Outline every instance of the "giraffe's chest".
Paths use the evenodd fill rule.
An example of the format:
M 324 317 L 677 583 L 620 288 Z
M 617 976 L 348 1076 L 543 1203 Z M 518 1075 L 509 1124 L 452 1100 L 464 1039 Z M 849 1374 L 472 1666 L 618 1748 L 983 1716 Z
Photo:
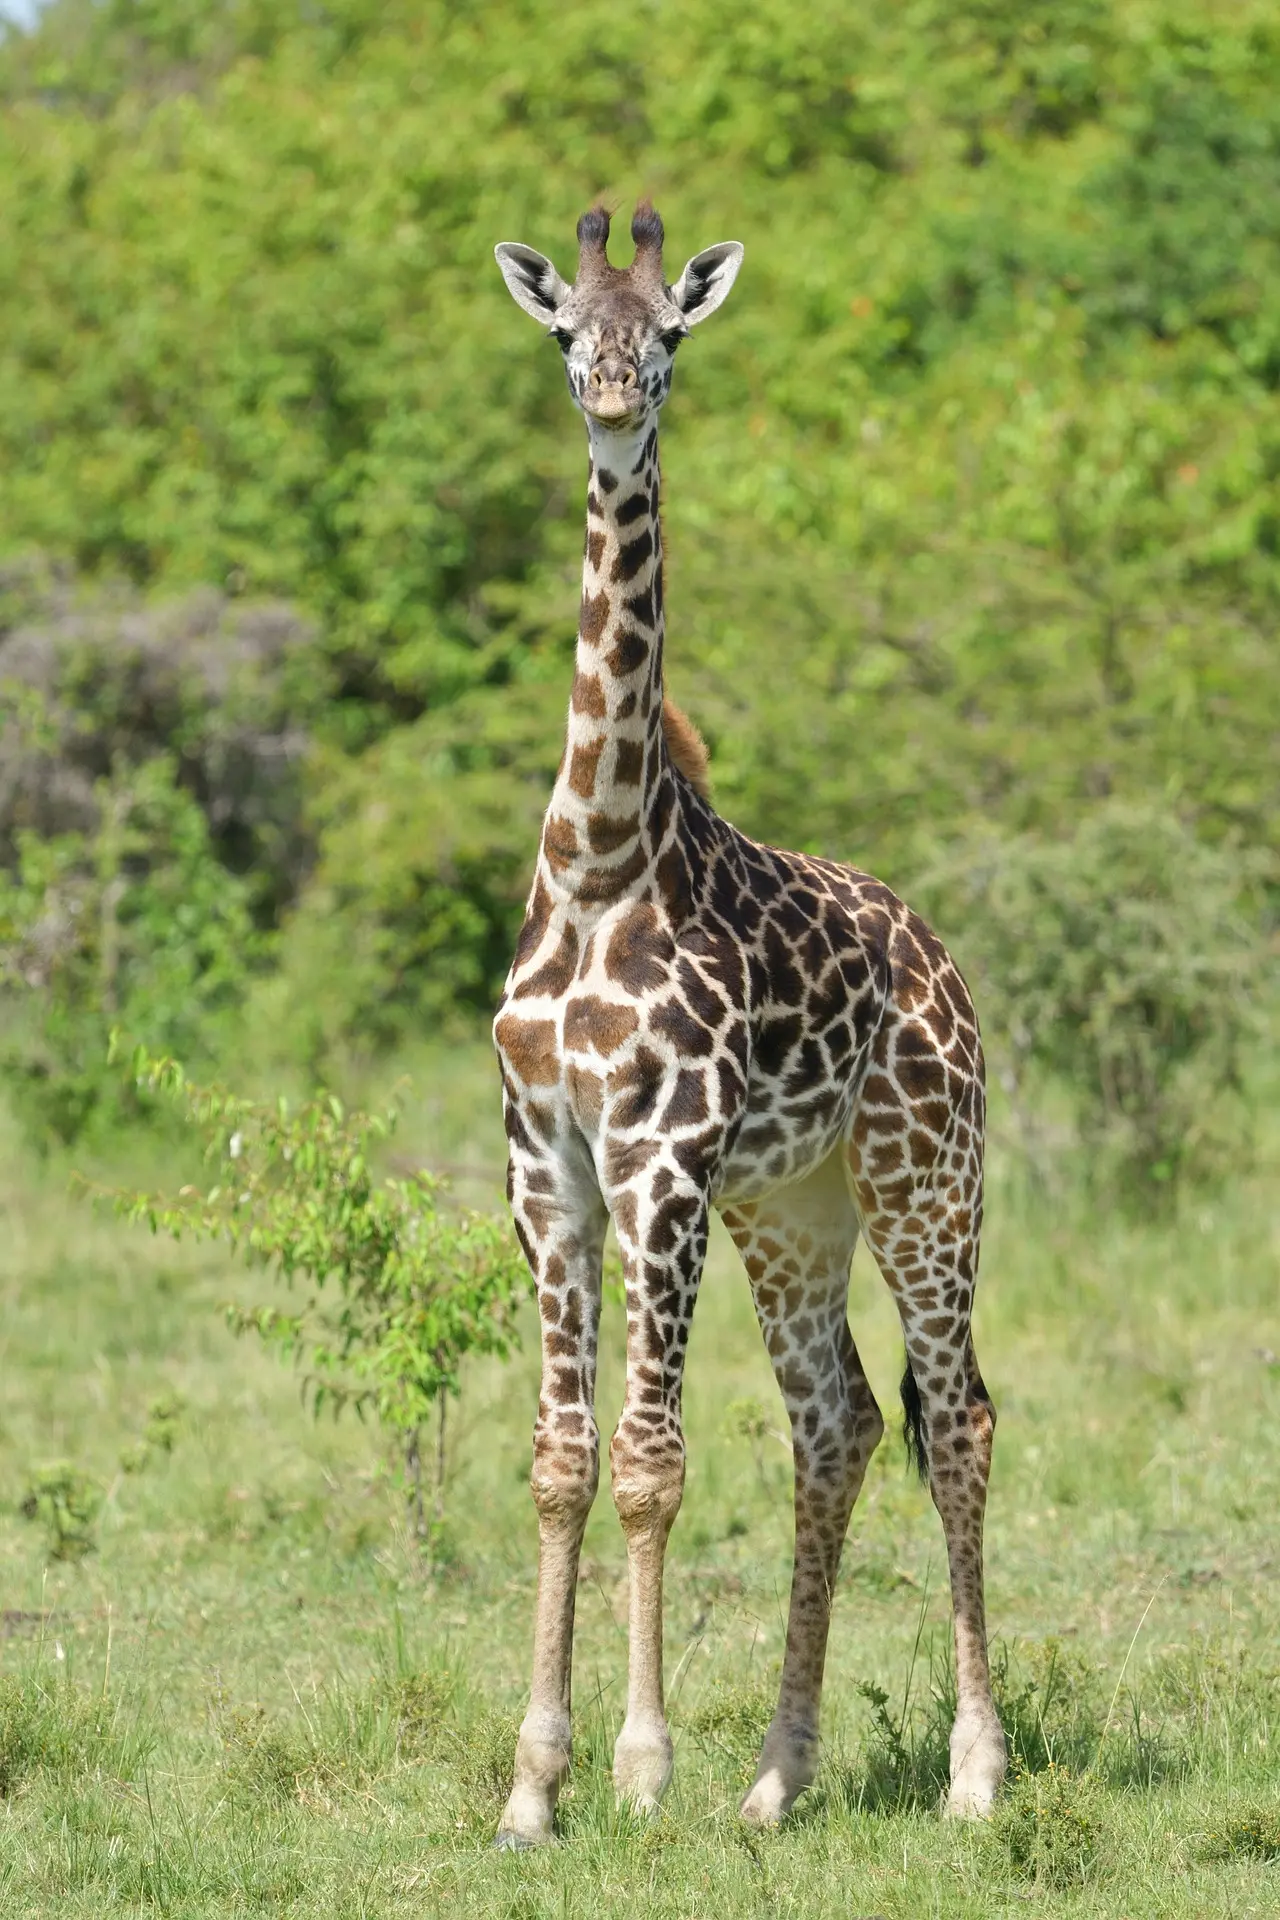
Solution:
M 550 924 L 536 951 L 514 965 L 494 1029 L 512 1114 L 523 1135 L 532 1127 L 552 1151 L 570 1136 L 586 1141 L 606 1191 L 659 1149 L 679 1164 L 703 1170 L 714 1198 L 746 1199 L 802 1177 L 825 1158 L 847 1125 L 863 1047 L 856 1001 L 778 964 L 765 942 L 754 948 L 712 927 L 687 924 L 676 934 L 653 902 L 629 905 L 585 927 L 570 916 Z
M 677 1141 L 694 1132 L 711 1155 L 721 1151 L 724 1133 L 737 1124 L 745 1101 L 750 1047 L 748 1016 L 749 981 L 742 956 L 731 942 L 707 937 L 695 926 L 679 938 L 658 903 L 634 900 L 589 920 L 569 912 L 553 915 L 535 951 L 514 963 L 493 1031 L 509 1092 L 518 1110 L 535 1103 L 552 1133 L 571 1128 L 601 1150 L 642 1130 Z

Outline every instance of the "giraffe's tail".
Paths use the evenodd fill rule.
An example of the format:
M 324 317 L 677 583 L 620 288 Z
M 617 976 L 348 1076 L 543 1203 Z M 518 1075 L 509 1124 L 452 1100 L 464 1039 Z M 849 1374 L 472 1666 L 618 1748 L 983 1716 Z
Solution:
M 924 1418 L 920 1392 L 907 1355 L 900 1388 L 903 1411 L 903 1433 L 909 1462 L 915 1469 L 922 1483 L 928 1485 L 929 1473 L 924 1430 Z

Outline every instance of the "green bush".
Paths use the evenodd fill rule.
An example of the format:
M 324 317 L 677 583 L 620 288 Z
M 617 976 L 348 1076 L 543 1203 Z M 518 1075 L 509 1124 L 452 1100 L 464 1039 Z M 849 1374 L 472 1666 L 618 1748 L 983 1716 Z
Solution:
M 705 1692 L 684 1723 L 687 1733 L 709 1764 L 727 1771 L 733 1784 L 740 1789 L 750 1785 L 772 1714 L 776 1689 L 772 1691 L 763 1683 L 740 1685 L 719 1681 Z
M 1272 1806 L 1240 1809 L 1222 1822 L 1217 1830 L 1206 1833 L 1201 1844 L 1201 1857 L 1215 1862 L 1249 1861 L 1267 1863 L 1280 1859 L 1280 1817 Z
M 216 1178 L 206 1189 L 187 1184 L 175 1195 L 113 1193 L 118 1212 L 176 1238 L 221 1238 L 252 1265 L 269 1270 L 294 1296 L 288 1305 L 231 1305 L 226 1312 L 235 1332 L 254 1333 L 303 1368 L 303 1387 L 314 1411 L 371 1413 L 403 1448 L 412 1518 L 419 1534 L 426 1535 L 421 1466 L 422 1430 L 434 1413 L 437 1421 L 436 1526 L 443 1521 L 445 1405 L 460 1392 L 462 1363 L 469 1354 L 508 1355 L 518 1341 L 514 1308 L 528 1290 L 528 1272 L 507 1221 L 447 1206 L 441 1183 L 423 1171 L 405 1178 L 377 1177 L 371 1157 L 394 1128 L 395 1114 L 348 1113 L 336 1096 L 319 1096 L 292 1109 L 286 1099 L 259 1103 L 189 1081 L 180 1065 L 138 1049 L 131 1059 L 132 1078 L 146 1093 L 164 1098 L 202 1139 Z
M 541 823 L 560 748 L 566 692 L 535 683 L 506 704 L 471 697 L 397 730 L 355 762 L 336 758 L 312 815 L 322 852 L 306 895 L 285 925 L 280 963 L 291 995 L 306 1010 L 297 1024 L 312 1056 L 321 1059 L 336 1043 L 386 1043 L 491 1012 L 515 948 Z
M 108 1032 L 119 1021 L 153 1043 L 207 1058 L 228 1034 L 265 947 L 249 913 L 249 885 L 229 874 L 213 855 L 205 815 L 177 783 L 173 761 L 159 755 L 133 769 L 122 769 L 95 785 L 96 828 L 44 838 L 31 829 L 18 829 L 15 870 L 0 869 L 0 1010 L 5 1015 L 0 1068 L 38 1136 L 66 1141 L 141 1109 L 106 1065 Z
M 67 1459 L 60 1459 L 45 1467 L 37 1467 L 17 1509 L 25 1521 L 38 1521 L 44 1530 L 44 1541 L 51 1559 L 82 1559 L 99 1545 L 95 1529 L 102 1506 L 102 1487 Z
M 70 832 L 92 833 L 100 823 L 100 783 L 159 756 L 170 757 L 177 782 L 199 805 L 208 823 L 211 847 L 224 867 L 249 879 L 255 921 L 265 926 L 296 893 L 313 854 L 303 818 L 308 729 L 322 709 L 325 683 L 317 668 L 315 626 L 281 604 L 248 602 L 205 587 L 177 596 L 143 596 L 120 581 L 89 582 L 30 552 L 0 566 L 0 865 L 15 865 L 17 832 L 27 829 L 47 838 Z
M 218 1726 L 223 1748 L 223 1782 L 232 1802 L 250 1811 L 284 1806 L 296 1798 L 304 1788 L 334 1775 L 337 1771 L 315 1737 L 313 1729 L 282 1726 L 269 1719 L 264 1708 L 256 1703 L 253 1707 L 225 1710 L 219 1717 Z
M 986 835 L 953 846 L 916 893 L 953 934 L 956 951 L 973 974 L 986 1026 L 1000 1044 L 1015 1101 L 1035 1097 L 1028 1076 L 1051 1077 L 1074 1094 L 1082 1139 L 1097 1174 L 1114 1170 L 1145 1194 L 1237 1165 L 1248 1147 L 1247 1108 L 1239 1095 L 1248 1053 L 1263 1032 L 1260 1007 L 1268 954 L 1250 894 L 1261 874 L 1258 861 L 1199 842 L 1168 809 L 1112 803 L 1083 816 L 1070 839 Z
M 1017 1876 L 1039 1889 L 1071 1887 L 1086 1881 L 1095 1868 L 1099 1847 L 1096 1807 L 1099 1796 L 1094 1782 L 1087 1777 L 1075 1778 L 1066 1769 L 1052 1762 L 1039 1773 L 1016 1772 L 995 1812 L 994 1833 Z
M 168 1456 L 172 1454 L 182 1429 L 186 1407 L 181 1397 L 174 1394 L 164 1394 L 152 1400 L 148 1408 L 146 1421 L 141 1435 L 124 1449 L 120 1457 L 121 1470 L 128 1474 L 139 1474 L 146 1470 L 158 1455 Z
M 35 1471 L 19 1505 L 23 1517 L 40 1523 L 44 1528 L 48 1553 L 53 1560 L 67 1561 L 81 1559 L 96 1548 L 96 1524 L 103 1498 L 101 1487 L 86 1474 L 68 1461 L 59 1461 L 41 1467 Z

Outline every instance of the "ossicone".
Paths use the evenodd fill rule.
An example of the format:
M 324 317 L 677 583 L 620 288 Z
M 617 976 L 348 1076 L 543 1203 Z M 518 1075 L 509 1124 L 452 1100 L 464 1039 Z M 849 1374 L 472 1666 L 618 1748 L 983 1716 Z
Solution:
M 664 229 L 661 217 L 648 199 L 644 198 L 638 203 L 631 224 L 631 235 L 637 249 L 632 271 L 632 279 L 658 293 L 663 286 L 662 259 Z
M 637 205 L 631 224 L 631 236 L 638 252 L 654 251 L 661 252 L 665 236 L 662 218 L 649 199 L 644 197 Z
M 603 271 L 608 272 L 607 245 L 611 221 L 610 213 L 603 205 L 597 204 L 582 214 L 577 224 L 577 236 L 579 247 L 578 281 L 597 276 Z

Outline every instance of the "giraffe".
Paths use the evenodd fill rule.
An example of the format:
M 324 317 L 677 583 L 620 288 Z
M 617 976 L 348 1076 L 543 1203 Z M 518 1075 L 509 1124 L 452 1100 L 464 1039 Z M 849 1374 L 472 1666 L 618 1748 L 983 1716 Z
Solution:
M 543 1367 L 530 1473 L 540 1546 L 531 1691 L 496 1844 L 516 1848 L 551 1840 L 558 1791 L 570 1763 L 572 1642 L 580 1547 L 599 1476 L 595 1403 L 603 1239 L 612 1218 L 626 1282 L 626 1389 L 608 1458 L 629 1564 L 629 1691 L 613 1762 L 619 1800 L 652 1812 L 670 1780 L 674 1755 L 663 1702 L 663 1559 L 683 1491 L 682 1373 L 714 1205 L 740 1253 L 792 1431 L 795 1487 L 794 1571 L 779 1696 L 741 1817 L 758 1826 L 778 1823 L 813 1777 L 832 1594 L 851 1509 L 884 1426 L 846 1320 L 850 1262 L 861 1229 L 896 1303 L 904 1332 L 906 1429 L 944 1527 L 952 1594 L 957 1688 L 948 1812 L 985 1816 L 1006 1770 L 1005 1742 L 991 1693 L 984 1618 L 982 1532 L 995 1417 L 969 1333 L 982 1211 L 984 1071 L 976 1014 L 961 976 L 933 932 L 884 885 L 853 868 L 756 844 L 718 816 L 707 795 L 705 749 L 663 690 L 664 613 L 657 429 L 679 343 L 729 295 L 744 253 L 735 241 L 698 252 L 671 286 L 663 278 L 661 217 L 643 200 L 633 218 L 634 263 L 616 270 L 607 257 L 610 215 L 600 206 L 582 215 L 574 284 L 532 247 L 502 242 L 495 252 L 510 293 L 559 345 L 572 398 L 586 419 L 589 459 L 583 586 L 565 747 L 544 823 L 526 916 L 494 1023 L 509 1148 L 508 1199 L 537 1290 Z

